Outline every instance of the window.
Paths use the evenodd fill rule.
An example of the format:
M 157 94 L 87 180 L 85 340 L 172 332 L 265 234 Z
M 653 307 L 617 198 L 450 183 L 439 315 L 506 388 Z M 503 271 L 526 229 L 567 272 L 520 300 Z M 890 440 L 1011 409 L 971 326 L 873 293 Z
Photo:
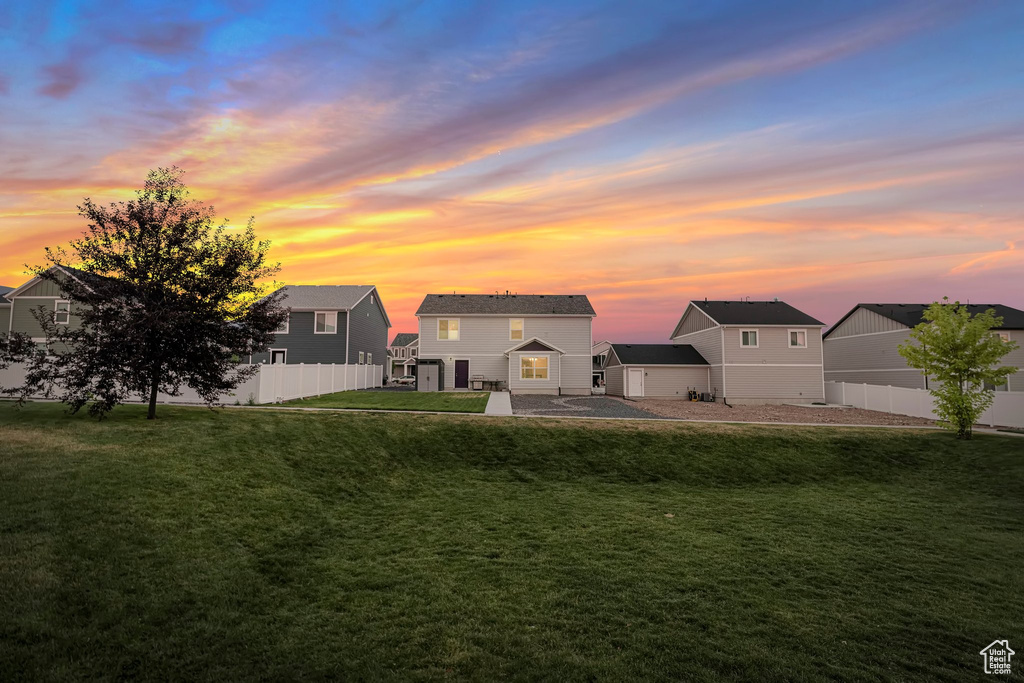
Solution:
M 411 357 L 416 357 L 417 353 L 417 349 L 415 348 L 410 349 Z
M 337 311 L 329 312 L 315 312 L 315 334 L 336 334 L 337 330 Z
M 365 356 L 364 352 L 360 351 L 359 353 L 358 351 L 358 364 L 364 364 L 365 360 Z
M 375 302 L 374 296 L 371 293 L 370 298 L 370 303 L 372 306 Z
M 70 309 L 69 301 L 65 300 L 55 300 L 54 320 L 55 324 L 67 325 L 69 323 Z
M 754 329 L 750 330 L 740 330 L 740 346 L 747 348 L 758 348 L 758 330 Z
M 1010 342 L 1010 336 L 1008 332 L 997 332 L 998 336 L 1002 341 L 1006 343 Z
M 280 327 L 275 331 L 275 334 L 288 334 L 289 330 L 290 316 L 286 316 Z
M 789 330 L 789 348 L 807 348 L 806 330 Z
M 459 340 L 459 325 L 460 321 L 457 319 L 440 319 L 438 322 L 438 340 Z
M 523 340 L 523 319 L 510 319 L 509 324 L 510 328 L 509 335 L 509 339 L 514 341 L 517 340 Z
M 521 379 L 526 380 L 538 379 L 539 380 L 544 380 L 548 379 L 548 374 L 549 356 L 528 357 L 521 356 Z
M 366 355 L 366 364 L 372 365 L 373 361 L 372 360 L 372 353 L 368 352 Z

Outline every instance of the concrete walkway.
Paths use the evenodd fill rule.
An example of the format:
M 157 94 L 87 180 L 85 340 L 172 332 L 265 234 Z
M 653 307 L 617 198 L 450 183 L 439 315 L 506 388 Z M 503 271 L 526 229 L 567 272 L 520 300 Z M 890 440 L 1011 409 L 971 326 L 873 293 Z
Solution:
M 488 402 L 486 406 L 484 414 L 494 416 L 512 416 L 513 414 L 509 392 L 490 392 Z

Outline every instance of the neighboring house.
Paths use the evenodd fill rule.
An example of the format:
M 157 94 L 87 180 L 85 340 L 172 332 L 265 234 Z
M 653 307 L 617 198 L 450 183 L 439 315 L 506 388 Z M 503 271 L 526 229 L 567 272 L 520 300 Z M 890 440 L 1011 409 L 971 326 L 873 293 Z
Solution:
M 378 364 L 386 367 L 388 331 L 391 325 L 375 285 L 290 285 L 282 288 L 285 297 L 281 305 L 290 309 L 289 316 L 276 334 L 268 352 L 253 355 L 250 361 L 256 363 L 317 364 Z
M 857 305 L 824 334 L 824 372 L 825 380 L 909 388 L 929 389 L 930 380 L 921 371 L 908 366 L 906 361 L 898 352 L 898 347 L 908 342 L 911 329 L 923 321 L 923 313 L 929 304 L 888 304 L 862 303 Z M 968 304 L 967 309 L 973 316 L 991 308 L 1004 319 L 1003 326 L 994 331 L 1008 341 L 1017 341 L 1020 347 L 1003 358 L 1003 364 L 1020 368 L 1024 367 L 1024 311 L 1002 305 Z M 1018 373 L 1007 378 L 1007 383 L 994 389 L 1001 391 L 1024 391 L 1024 375 Z
M 611 344 L 605 369 L 606 389 L 608 394 L 633 398 L 652 397 L 670 397 L 687 398 L 691 388 L 703 394 L 711 391 L 711 369 L 709 364 L 693 346 L 688 344 Z
M 418 390 L 467 389 L 473 377 L 500 382 L 513 393 L 534 393 L 590 395 L 592 383 L 592 321 L 596 314 L 586 295 L 533 295 L 427 294 L 416 313 L 419 321 L 419 362 L 417 370 Z
M 611 347 L 611 342 L 607 340 L 603 340 L 592 345 L 592 388 L 602 390 L 605 385 L 605 365 L 607 364 L 609 352 Z
M 6 335 L 10 329 L 10 325 L 12 302 L 5 297 L 15 288 L 4 286 L 0 286 L 0 335 Z
M 710 391 L 720 400 L 729 403 L 775 403 L 824 401 L 824 387 L 821 332 L 824 324 L 807 314 L 781 301 L 704 301 L 689 302 L 670 338 L 674 343 L 691 345 L 708 362 Z
M 388 349 L 389 359 L 389 377 L 393 378 L 408 375 L 415 375 L 419 343 L 418 344 L 419 335 L 415 333 L 397 333 Z

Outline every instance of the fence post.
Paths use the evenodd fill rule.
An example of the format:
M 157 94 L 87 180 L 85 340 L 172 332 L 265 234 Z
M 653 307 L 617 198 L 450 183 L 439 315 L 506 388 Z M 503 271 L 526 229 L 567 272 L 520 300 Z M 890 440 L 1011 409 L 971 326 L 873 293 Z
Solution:
M 893 412 L 893 407 L 892 386 L 887 384 L 887 389 L 889 409 L 888 411 L 891 415 Z
M 841 382 L 840 384 L 841 388 L 841 403 L 846 406 L 846 401 L 845 382 Z
M 319 397 L 321 394 L 321 372 L 322 364 L 318 362 L 317 365 L 317 396 Z

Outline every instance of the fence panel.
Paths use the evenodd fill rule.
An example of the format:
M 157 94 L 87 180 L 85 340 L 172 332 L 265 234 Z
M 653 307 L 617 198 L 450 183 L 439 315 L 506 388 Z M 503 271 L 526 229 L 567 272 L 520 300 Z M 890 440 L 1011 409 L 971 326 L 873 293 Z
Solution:
M 933 419 L 939 419 L 934 411 L 934 399 L 928 390 L 875 385 L 857 384 L 837 382 L 826 382 L 826 395 L 828 402 L 898 414 Z M 991 426 L 1018 427 L 1024 428 L 1024 392 L 994 392 L 992 406 L 979 418 L 979 423 Z

